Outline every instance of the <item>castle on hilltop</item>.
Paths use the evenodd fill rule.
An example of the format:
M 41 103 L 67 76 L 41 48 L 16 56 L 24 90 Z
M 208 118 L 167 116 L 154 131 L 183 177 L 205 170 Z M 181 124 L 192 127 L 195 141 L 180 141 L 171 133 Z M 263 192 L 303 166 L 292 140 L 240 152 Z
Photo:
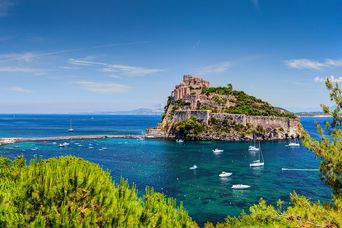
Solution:
M 178 101 L 182 103 L 182 110 L 196 110 L 207 106 L 214 107 L 217 109 L 221 109 L 228 108 L 233 104 L 229 101 L 234 99 L 233 97 L 225 95 L 224 96 L 218 95 L 214 97 L 223 101 L 219 103 L 212 100 L 213 96 L 203 94 L 203 89 L 211 87 L 209 81 L 202 79 L 202 78 L 190 75 L 184 75 L 182 80 L 180 84 L 176 85 L 174 90 L 171 93 L 171 97 L 174 101 Z
M 224 140 L 251 140 L 254 136 L 260 139 L 284 139 L 288 137 L 298 137 L 300 134 L 301 125 L 298 119 L 294 116 L 270 105 L 270 104 L 247 94 L 242 91 L 235 91 L 231 84 L 219 87 L 211 87 L 209 81 L 203 79 L 192 75 L 184 75 L 182 81 L 176 85 L 169 98 L 165 107 L 161 122 L 154 128 L 146 129 L 147 137 L 170 138 L 179 137 L 178 126 L 182 121 L 183 125 L 191 123 L 184 122 L 193 117 L 198 123 L 193 126 L 186 126 L 190 129 L 197 126 L 201 126 L 200 128 L 184 137 L 207 140 L 215 139 Z
M 201 78 L 190 75 L 184 75 L 183 77 L 183 81 L 178 85 L 176 85 L 174 90 L 172 92 L 171 96 L 176 100 L 182 99 L 188 97 L 192 95 L 199 94 L 203 87 L 210 87 L 210 85 L 209 81 L 207 81 Z M 192 90 L 196 91 L 195 92 L 195 94 L 191 94 Z

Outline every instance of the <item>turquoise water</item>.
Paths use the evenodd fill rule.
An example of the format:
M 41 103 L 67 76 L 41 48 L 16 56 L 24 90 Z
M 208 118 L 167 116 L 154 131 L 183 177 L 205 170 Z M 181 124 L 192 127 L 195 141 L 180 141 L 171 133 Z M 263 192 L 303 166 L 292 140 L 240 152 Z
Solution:
M 287 202 L 289 201 L 289 193 L 295 191 L 314 200 L 330 200 L 331 191 L 320 180 L 318 171 L 282 171 L 281 168 L 304 168 L 313 169 L 318 168 L 319 162 L 312 153 L 302 146 L 298 148 L 288 148 L 285 141 L 262 142 L 261 145 L 265 161 L 265 166 L 261 168 L 250 168 L 248 164 L 258 157 L 257 153 L 248 152 L 248 143 L 210 141 L 200 142 L 186 142 L 182 144 L 178 144 L 173 141 L 150 139 L 145 140 L 129 139 L 106 139 L 102 140 L 89 140 L 71 141 L 69 147 L 60 149 L 52 142 L 23 143 L 0 147 L 1 155 L 13 158 L 22 153 L 29 159 L 36 154 L 46 158 L 64 155 L 74 155 L 98 163 L 104 168 L 110 170 L 114 181 L 119 181 L 121 176 L 136 184 L 139 191 L 142 194 L 146 185 L 153 186 L 156 190 L 183 202 L 192 217 L 201 224 L 208 220 L 213 221 L 222 221 L 228 215 L 238 215 L 242 209 L 247 210 L 249 206 L 257 202 L 261 196 L 274 205 L 279 198 Z M 27 137 L 34 136 L 47 136 L 69 134 L 65 132 L 69 125 L 69 118 L 73 119 L 75 134 L 95 134 L 99 133 L 124 134 L 134 133 L 141 134 L 146 127 L 154 126 L 159 120 L 161 116 L 78 116 L 44 115 L 12 116 L 0 115 L 0 137 L 21 136 Z M 311 134 L 316 135 L 312 118 L 303 118 L 301 123 Z M 231 185 L 240 183 L 250 185 L 250 190 L 232 190 Z M 223 170 L 234 174 L 228 178 L 219 178 L 218 176 Z M 216 148 L 225 150 L 222 154 L 216 155 L 211 151 Z M 188 170 L 192 165 L 198 165 L 198 170 Z

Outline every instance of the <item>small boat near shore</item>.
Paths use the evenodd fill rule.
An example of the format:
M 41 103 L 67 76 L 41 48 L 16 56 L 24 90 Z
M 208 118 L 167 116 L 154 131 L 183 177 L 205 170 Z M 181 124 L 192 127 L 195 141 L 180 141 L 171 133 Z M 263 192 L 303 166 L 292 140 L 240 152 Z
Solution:
M 58 145 L 60 148 L 65 147 L 71 145 L 69 143 L 65 142 L 63 143 L 62 143 Z
M 292 142 L 294 141 L 291 142 L 286 146 L 291 147 L 300 147 L 300 143 L 299 145 L 298 141 L 296 141 Z
M 230 188 L 235 189 L 247 189 L 251 187 L 249 185 L 239 184 L 235 184 L 237 185 L 232 185 L 232 187 Z
M 196 170 L 198 168 L 197 165 L 194 165 L 188 169 L 192 170 Z
M 232 175 L 233 174 L 228 172 L 222 171 L 219 175 L 219 177 L 228 177 Z
M 184 143 L 184 140 L 182 139 L 176 139 L 176 142 L 179 143 Z
M 218 154 L 223 152 L 224 150 L 216 148 L 217 149 L 211 150 L 214 152 L 212 153 Z
M 248 148 L 248 151 L 259 151 L 260 149 L 260 141 L 259 143 L 259 147 L 256 146 L 256 142 L 254 138 L 254 145 L 250 145 Z

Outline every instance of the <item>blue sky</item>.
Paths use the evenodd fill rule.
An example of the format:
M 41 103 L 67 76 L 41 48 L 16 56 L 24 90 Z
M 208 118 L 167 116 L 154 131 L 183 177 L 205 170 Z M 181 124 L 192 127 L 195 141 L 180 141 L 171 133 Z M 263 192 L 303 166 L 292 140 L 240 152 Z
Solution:
M 342 0 L 289 0 L 285 1 L 263 0 L 181 1 L 161 0 L 137 1 L 93 0 L 61 0 L 57 1 L 35 0 L 0 0 L 0 113 L 60 113 L 93 112 L 128 110 L 142 107 L 157 108 L 162 106 L 176 83 L 182 79 L 183 74 L 189 73 L 202 76 L 214 85 L 233 84 L 234 88 L 243 90 L 274 105 L 286 108 L 292 111 L 304 111 L 319 110 L 319 104 L 328 102 L 328 94 L 322 81 L 328 77 L 341 84 L 342 80 Z

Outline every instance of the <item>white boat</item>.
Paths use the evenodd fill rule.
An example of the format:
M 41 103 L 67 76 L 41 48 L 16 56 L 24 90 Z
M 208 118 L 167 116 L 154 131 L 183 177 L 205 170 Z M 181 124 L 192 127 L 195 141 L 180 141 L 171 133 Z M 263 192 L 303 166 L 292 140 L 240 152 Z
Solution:
M 70 120 L 70 125 L 68 130 L 67 131 L 69 132 L 73 132 L 74 130 L 72 127 L 72 120 Z
M 219 177 L 228 177 L 232 175 L 233 174 L 228 172 L 222 171 L 220 175 L 219 173 Z
M 217 149 L 211 150 L 214 152 L 212 153 L 219 154 L 217 153 L 222 153 L 224 150 L 216 148 Z
M 250 151 L 259 151 L 260 150 L 260 141 L 259 144 L 259 148 L 257 147 L 256 146 L 256 142 L 254 138 L 254 145 L 250 145 L 248 149 Z
M 194 165 L 188 169 L 193 170 L 194 170 L 198 168 L 196 165 Z
M 183 143 L 185 141 L 181 139 L 177 139 L 176 142 L 179 143 Z
M 250 162 L 250 167 L 257 167 L 264 166 L 264 160 L 263 155 L 261 150 L 260 149 L 259 155 L 259 159 L 254 161 L 251 163 Z
M 232 185 L 232 187 L 230 188 L 235 189 L 246 189 L 251 187 L 249 185 L 239 184 L 235 184 L 237 185 Z
M 290 147 L 298 147 L 301 145 L 296 141 L 292 142 L 294 141 L 291 142 L 287 145 Z
M 65 142 L 58 145 L 60 147 L 64 147 L 69 146 L 69 143 Z

